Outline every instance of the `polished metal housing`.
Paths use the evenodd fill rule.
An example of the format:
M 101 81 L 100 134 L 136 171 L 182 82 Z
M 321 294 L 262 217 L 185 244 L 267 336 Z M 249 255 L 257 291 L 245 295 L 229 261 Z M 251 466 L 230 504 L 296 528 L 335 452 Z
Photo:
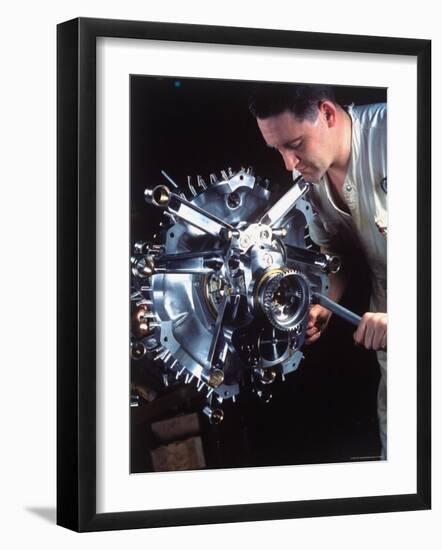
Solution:
M 199 177 L 195 186 L 188 179 L 188 194 L 164 172 L 168 184 L 146 189 L 145 200 L 154 207 L 164 209 L 164 226 L 159 244 L 135 243 L 131 263 L 133 286 L 132 300 L 135 307 L 144 307 L 143 327 L 149 326 L 149 333 L 132 339 L 132 357 L 138 360 L 147 354 L 163 364 L 167 379 L 197 384 L 197 388 L 207 396 L 206 414 L 215 424 L 224 418 L 219 405 L 226 399 L 235 399 L 244 383 L 251 383 L 258 395 L 263 395 L 263 387 L 297 369 L 301 360 L 308 315 L 313 296 L 328 294 L 328 273 L 340 267 L 337 258 L 314 252 L 308 236 L 308 227 L 314 215 L 306 196 L 310 185 L 299 177 L 281 197 L 272 191 L 272 187 L 255 177 L 250 169 L 223 172 L 221 180 L 211 173 L 208 184 Z

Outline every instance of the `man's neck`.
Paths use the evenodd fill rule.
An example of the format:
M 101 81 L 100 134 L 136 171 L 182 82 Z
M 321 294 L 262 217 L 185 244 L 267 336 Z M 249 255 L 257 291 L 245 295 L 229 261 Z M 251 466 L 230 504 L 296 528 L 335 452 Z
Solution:
M 327 171 L 327 176 L 330 183 L 340 198 L 344 201 L 342 190 L 350 162 L 351 154 L 352 130 L 352 121 L 350 115 L 340 107 L 338 109 L 338 121 L 337 132 L 338 136 L 337 145 L 338 143 L 335 159 Z

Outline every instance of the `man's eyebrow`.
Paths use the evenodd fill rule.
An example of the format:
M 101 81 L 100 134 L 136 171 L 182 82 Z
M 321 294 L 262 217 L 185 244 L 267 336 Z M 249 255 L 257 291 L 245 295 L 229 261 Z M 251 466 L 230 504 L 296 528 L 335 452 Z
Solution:
M 299 136 L 286 142 L 281 145 L 283 147 L 288 147 L 296 143 L 297 142 L 301 141 L 303 136 Z M 272 149 L 277 149 L 278 147 L 274 145 L 268 144 L 266 146 Z
M 299 136 L 295 138 L 290 140 L 283 144 L 283 146 L 287 147 L 288 146 L 293 145 L 294 143 L 299 141 L 302 140 L 302 136 Z

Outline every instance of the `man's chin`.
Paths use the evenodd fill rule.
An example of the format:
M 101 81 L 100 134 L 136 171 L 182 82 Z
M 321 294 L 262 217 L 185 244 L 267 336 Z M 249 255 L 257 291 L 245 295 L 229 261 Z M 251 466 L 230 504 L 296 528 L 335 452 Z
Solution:
M 306 172 L 303 174 L 302 175 L 305 180 L 306 181 L 313 184 L 319 184 L 321 179 L 321 176 L 317 174 L 315 174 L 308 172 Z
M 297 179 L 297 177 L 302 176 L 304 180 L 310 183 L 315 184 L 319 184 L 322 177 L 322 175 L 312 172 L 308 170 L 301 172 L 295 169 L 294 169 L 292 173 L 293 173 L 293 180 Z

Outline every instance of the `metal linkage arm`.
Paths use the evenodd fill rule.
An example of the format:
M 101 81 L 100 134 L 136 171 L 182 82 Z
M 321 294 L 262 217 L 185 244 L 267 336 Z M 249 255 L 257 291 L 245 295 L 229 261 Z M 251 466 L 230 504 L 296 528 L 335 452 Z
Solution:
M 305 195 L 309 188 L 309 184 L 301 177 L 295 183 L 266 213 L 261 219 L 260 223 L 271 227 L 272 228 L 276 226 L 284 217 L 289 212 L 295 207 L 296 201 Z
M 159 256 L 155 261 L 155 272 L 160 273 L 179 273 L 208 274 L 214 271 L 220 270 L 224 264 L 223 258 L 211 251 L 206 251 L 208 252 L 173 254 Z
M 321 253 L 309 250 L 308 249 L 285 244 L 286 251 L 288 258 L 318 267 L 324 272 L 329 273 L 334 273 L 338 272 L 341 266 L 340 258 L 337 256 Z
M 228 236 L 235 232 L 235 228 L 216 216 L 188 201 L 184 198 L 170 191 L 168 187 L 164 185 L 160 185 L 152 189 L 145 189 L 145 200 L 150 203 L 156 206 L 165 208 L 172 214 L 196 227 L 206 233 L 216 237 Z

